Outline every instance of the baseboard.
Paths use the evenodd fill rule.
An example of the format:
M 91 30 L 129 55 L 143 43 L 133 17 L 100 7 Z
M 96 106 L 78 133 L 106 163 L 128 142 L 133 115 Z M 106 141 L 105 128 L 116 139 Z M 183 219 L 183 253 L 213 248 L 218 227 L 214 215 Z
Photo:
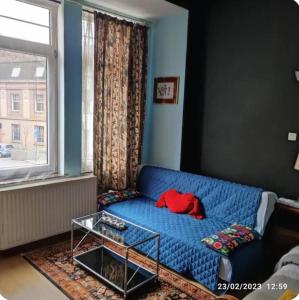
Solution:
M 18 255 L 35 250 L 39 248 L 46 247 L 63 241 L 70 240 L 71 235 L 70 231 L 64 233 L 50 237 L 36 241 L 32 242 L 19 246 L 5 250 L 0 251 L 0 257 L 11 256 Z M 74 233 L 75 236 L 79 236 L 83 234 L 79 231 L 75 230 Z

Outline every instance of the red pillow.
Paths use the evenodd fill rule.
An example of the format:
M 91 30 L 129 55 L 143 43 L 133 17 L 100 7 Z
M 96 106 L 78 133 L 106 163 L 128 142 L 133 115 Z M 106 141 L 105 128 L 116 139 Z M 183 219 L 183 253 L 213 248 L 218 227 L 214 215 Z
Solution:
M 192 193 L 188 193 L 182 194 L 173 189 L 167 191 L 161 195 L 159 200 L 156 202 L 156 206 L 161 208 L 162 207 L 168 207 L 171 212 L 176 213 L 187 213 L 197 219 L 203 219 L 204 217 L 203 211 L 201 205 L 199 201 Z

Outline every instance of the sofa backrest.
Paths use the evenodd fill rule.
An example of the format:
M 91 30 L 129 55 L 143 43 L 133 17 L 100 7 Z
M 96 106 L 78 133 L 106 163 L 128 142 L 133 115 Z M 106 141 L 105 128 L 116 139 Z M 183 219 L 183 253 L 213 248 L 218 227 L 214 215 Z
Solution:
M 145 196 L 153 200 L 158 200 L 161 194 L 169 189 L 173 188 L 180 192 L 185 193 L 191 192 L 201 201 L 204 207 L 206 217 L 218 219 L 229 224 L 236 222 L 249 226 L 254 227 L 258 208 L 261 200 L 262 189 L 239 184 L 204 176 L 157 167 L 148 166 L 144 166 L 140 172 L 138 180 L 138 190 Z

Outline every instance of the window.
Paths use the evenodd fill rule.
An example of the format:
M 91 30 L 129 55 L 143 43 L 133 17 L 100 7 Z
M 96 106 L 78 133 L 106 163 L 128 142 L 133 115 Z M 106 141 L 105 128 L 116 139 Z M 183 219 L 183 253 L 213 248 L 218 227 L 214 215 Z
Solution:
M 44 72 L 45 70 L 44 66 L 39 66 L 38 68 L 37 66 L 35 73 L 35 77 L 43 77 L 44 76 Z
M 0 9 L 1 13 L 0 20 L 1 35 L 8 37 L 46 44 L 50 44 L 50 10 L 47 8 L 41 7 L 37 5 L 33 5 L 33 3 L 37 3 L 41 1 L 32 1 L 32 4 L 21 1 L 15 0 L 6 0 L 4 1 L 0 1 Z
M 0 158 L 0 184 L 18 180 L 22 181 L 32 177 L 41 176 L 45 177 L 57 173 L 58 142 L 57 97 L 58 93 L 56 84 L 57 76 L 57 13 L 59 4 L 50 1 L 38 0 L 6 0 L 0 2 L 0 87 L 3 94 L 9 95 L 10 106 L 5 105 L 4 101 L 0 101 L 1 143 L 6 144 L 17 142 L 5 158 Z M 23 114 L 9 114 L 9 112 L 19 112 Z
M 14 112 L 19 112 L 20 110 L 20 95 L 18 94 L 12 94 L 11 97 L 11 110 Z
M 94 21 L 93 14 L 87 12 L 83 12 L 82 23 L 82 74 L 83 83 L 82 90 L 82 172 L 91 172 L 93 168 L 93 116 L 94 94 L 93 90 L 94 82 Z
M 44 104 L 43 95 L 41 94 L 37 94 L 35 98 L 35 112 L 38 112 L 39 113 L 44 111 Z
M 35 143 L 39 144 L 44 143 L 44 127 L 42 126 L 34 126 L 34 135 Z
M 14 67 L 12 70 L 11 77 L 16 78 L 14 77 L 19 77 L 20 76 L 21 68 L 19 67 Z
M 15 142 L 20 142 L 21 140 L 21 130 L 20 125 L 14 124 L 12 124 L 12 141 Z

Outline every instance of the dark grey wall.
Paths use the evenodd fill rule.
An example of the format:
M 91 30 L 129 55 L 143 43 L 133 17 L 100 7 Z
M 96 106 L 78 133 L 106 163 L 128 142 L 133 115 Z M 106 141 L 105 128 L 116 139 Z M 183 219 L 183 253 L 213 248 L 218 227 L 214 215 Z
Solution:
M 199 57 L 195 58 L 194 51 L 198 46 L 189 37 L 187 76 L 192 82 L 186 82 L 186 87 L 182 152 L 182 169 L 258 186 L 275 191 L 281 195 L 295 198 L 299 197 L 299 172 L 292 169 L 299 149 L 299 142 L 293 143 L 287 141 L 287 135 L 289 131 L 299 132 L 299 82 L 295 81 L 294 71 L 299 68 L 299 6 L 292 0 L 212 0 L 198 14 L 203 17 L 200 25 L 193 7 L 190 20 L 189 33 L 193 40 L 201 41 L 202 50 L 198 52 Z M 199 35 L 199 25 L 204 32 Z M 196 85 L 202 88 L 196 93 Z M 197 74 L 194 65 L 199 70 Z

